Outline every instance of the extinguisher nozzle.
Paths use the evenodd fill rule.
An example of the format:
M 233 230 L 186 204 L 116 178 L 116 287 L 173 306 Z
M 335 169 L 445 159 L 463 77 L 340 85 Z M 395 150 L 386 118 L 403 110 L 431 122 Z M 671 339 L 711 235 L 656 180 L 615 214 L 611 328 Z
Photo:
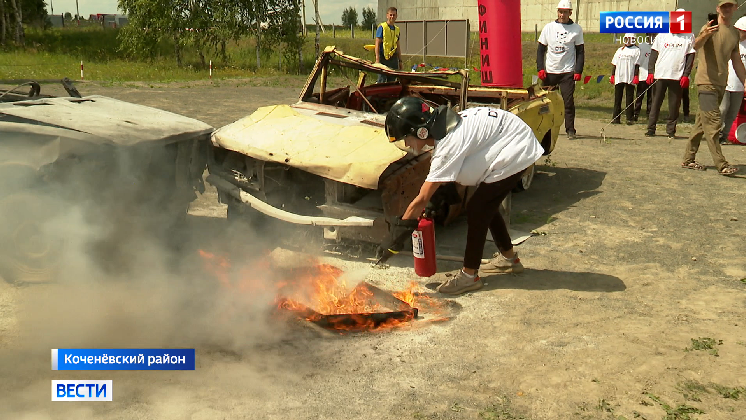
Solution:
M 396 254 L 396 253 L 390 250 L 385 250 L 382 255 L 373 265 L 373 266 L 377 266 L 385 262 L 394 255 Z

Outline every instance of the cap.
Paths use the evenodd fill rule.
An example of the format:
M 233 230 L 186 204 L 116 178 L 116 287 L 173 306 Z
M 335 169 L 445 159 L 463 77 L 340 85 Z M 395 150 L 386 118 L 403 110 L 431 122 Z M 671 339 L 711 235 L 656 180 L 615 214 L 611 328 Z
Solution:
M 735 28 L 744 31 L 746 31 L 746 16 L 739 18 L 734 25 Z
M 733 0 L 722 0 L 718 2 L 718 7 L 727 4 L 732 4 L 736 6 L 738 6 L 737 2 Z
M 573 9 L 571 0 L 560 0 L 558 4 L 557 9 L 568 9 L 572 10 Z
M 636 34 L 632 33 L 625 33 L 623 39 L 630 38 L 632 38 L 634 40 L 636 38 Z

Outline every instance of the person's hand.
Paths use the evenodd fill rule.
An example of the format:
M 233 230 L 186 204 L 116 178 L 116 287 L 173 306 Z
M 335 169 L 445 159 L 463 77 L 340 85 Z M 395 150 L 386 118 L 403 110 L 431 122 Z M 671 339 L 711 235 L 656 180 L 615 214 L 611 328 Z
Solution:
M 690 80 L 689 77 L 685 76 L 683 76 L 680 80 L 680 86 L 684 89 L 688 89 L 690 84 Z
M 542 80 L 545 80 L 547 76 L 547 74 L 545 70 L 540 70 L 538 73 L 538 78 Z
M 580 81 L 582 76 L 581 74 L 577 73 L 575 73 L 573 79 L 574 77 L 574 81 Z
M 396 253 L 400 252 L 403 248 L 406 240 L 418 226 L 419 222 L 417 219 L 409 219 L 405 220 L 398 216 L 389 226 L 389 234 L 387 239 L 381 244 L 379 246 L 376 253 L 379 259 L 387 250 Z
M 639 76 L 634 76 L 632 82 L 633 85 L 637 85 L 639 82 Z
M 709 39 L 714 33 L 718 31 L 719 26 L 716 21 L 709 21 L 707 26 L 700 32 L 698 36 L 700 36 L 705 40 Z M 713 27 L 708 25 L 713 22 L 717 23 Z
M 609 80 L 610 82 L 610 84 L 614 85 L 615 83 L 615 76 L 613 75 L 611 75 Z
M 654 78 L 654 74 L 650 73 L 647 77 L 646 79 L 646 83 L 649 85 L 651 85 L 653 84 L 655 79 Z

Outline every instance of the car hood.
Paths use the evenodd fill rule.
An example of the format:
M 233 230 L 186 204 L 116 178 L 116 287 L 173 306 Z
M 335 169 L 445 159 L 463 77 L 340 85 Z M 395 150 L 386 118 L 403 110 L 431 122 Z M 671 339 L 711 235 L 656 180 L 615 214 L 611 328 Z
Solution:
M 81 98 L 52 98 L 4 103 L 0 103 L 0 162 L 20 163 L 38 168 L 67 155 L 80 155 L 99 150 L 101 145 L 120 146 L 132 146 L 151 142 L 172 143 L 208 135 L 214 128 L 197 120 L 154 108 L 130 103 L 102 96 L 90 96 Z
M 285 164 L 333 180 L 371 189 L 377 189 L 380 176 L 390 164 L 408 154 L 389 142 L 385 135 L 383 115 L 306 103 L 299 103 L 291 106 L 283 105 L 262 107 L 251 115 L 215 131 L 212 136 L 213 144 L 260 160 Z

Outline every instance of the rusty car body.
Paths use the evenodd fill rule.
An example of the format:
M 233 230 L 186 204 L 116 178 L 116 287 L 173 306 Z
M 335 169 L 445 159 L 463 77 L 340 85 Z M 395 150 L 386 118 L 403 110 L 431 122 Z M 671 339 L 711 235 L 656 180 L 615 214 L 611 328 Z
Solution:
M 554 149 L 565 112 L 558 92 L 532 88 L 522 89 L 470 86 L 468 71 L 408 72 L 396 71 L 327 47 L 318 59 L 296 104 L 261 107 L 250 115 L 215 131 L 211 138 L 212 146 L 208 161 L 209 174 L 207 181 L 218 188 L 220 201 L 228 204 L 229 218 L 243 214 L 248 206 L 254 209 L 248 213 L 263 218 L 259 213 L 293 224 L 323 227 L 325 240 L 331 244 L 349 240 L 377 243 L 385 237 L 388 229 L 386 221 L 403 213 L 409 203 L 416 195 L 429 170 L 430 153 L 413 155 L 388 142 L 384 127 L 386 112 L 402 96 L 415 95 L 435 105 L 448 105 L 457 111 L 476 106 L 498 107 L 516 114 L 531 126 L 547 156 Z M 469 197 L 469 189 L 450 183 L 446 188 L 441 188 L 431 202 L 437 220 L 446 223 L 457 216 Z M 395 76 L 397 81 L 378 84 L 366 84 L 366 80 L 379 74 Z M 519 190 L 529 188 L 535 169 L 532 165 L 524 174 Z

